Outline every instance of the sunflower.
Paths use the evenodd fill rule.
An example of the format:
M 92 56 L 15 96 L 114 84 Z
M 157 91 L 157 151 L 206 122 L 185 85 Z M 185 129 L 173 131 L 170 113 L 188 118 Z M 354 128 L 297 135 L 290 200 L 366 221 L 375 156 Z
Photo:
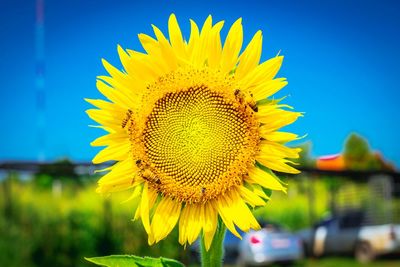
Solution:
M 207 17 L 200 31 L 194 20 L 190 20 L 191 30 L 189 41 L 184 40 L 175 15 L 171 14 L 168 23 L 169 39 L 153 24 L 155 38 L 145 34 L 138 35 L 145 52 L 125 50 L 118 46 L 118 52 L 124 70 L 119 70 L 103 59 L 103 64 L 110 76 L 98 76 L 97 88 L 109 100 L 87 99 L 96 109 L 90 109 L 86 113 L 108 133 L 92 142 L 92 146 L 107 146 L 92 159 L 95 164 L 111 161 L 116 163 L 102 171 L 108 171 L 98 182 L 97 192 L 105 194 L 128 189 L 132 190 L 132 198 L 139 199 L 134 218 L 141 220 L 149 238 L 150 245 L 166 237 L 178 223 L 180 244 L 193 243 L 201 232 L 208 251 L 215 234 L 219 218 L 233 234 L 240 237 L 237 228 L 246 231 L 260 228 L 250 209 L 258 206 L 264 206 L 269 199 L 268 190 L 286 191 L 285 186 L 273 172 L 299 173 L 292 165 L 290 159 L 298 158 L 299 148 L 287 148 L 284 144 L 297 138 L 295 134 L 277 131 L 282 127 L 294 122 L 302 114 L 291 111 L 289 106 L 268 98 L 287 84 L 286 78 L 275 78 L 284 58 L 279 55 L 259 64 L 262 47 L 262 33 L 258 30 L 242 53 L 243 31 L 240 19 L 233 23 L 222 46 L 220 34 L 224 21 L 212 24 L 212 16 Z

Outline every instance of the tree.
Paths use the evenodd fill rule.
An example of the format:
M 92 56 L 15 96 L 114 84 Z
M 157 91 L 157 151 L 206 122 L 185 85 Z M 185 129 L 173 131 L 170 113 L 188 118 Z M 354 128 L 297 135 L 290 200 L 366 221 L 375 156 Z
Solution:
M 351 170 L 392 170 L 393 168 L 390 164 L 386 163 L 382 158 L 379 153 L 372 152 L 368 143 L 366 139 L 357 134 L 353 133 L 347 138 L 345 143 L 344 150 L 343 154 L 345 159 L 346 167 Z

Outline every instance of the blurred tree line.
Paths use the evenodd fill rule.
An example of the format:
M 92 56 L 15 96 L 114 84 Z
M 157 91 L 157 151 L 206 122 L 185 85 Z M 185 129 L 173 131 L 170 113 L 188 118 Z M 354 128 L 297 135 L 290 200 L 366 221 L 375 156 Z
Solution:
M 341 154 L 344 158 L 345 164 L 346 169 L 350 170 L 359 171 L 366 171 L 370 170 L 377 171 L 394 171 L 395 167 L 390 163 L 384 160 L 383 156 L 378 152 L 371 149 L 369 144 L 367 140 L 363 137 L 356 133 L 351 133 L 346 139 L 343 146 Z M 312 145 L 311 141 L 298 145 L 297 147 L 301 148 L 300 157 L 295 161 L 300 167 L 311 168 L 316 168 L 316 159 L 312 155 Z
M 366 139 L 357 134 L 353 133 L 347 139 L 345 143 L 343 153 L 346 165 L 347 168 L 351 170 L 386 170 L 393 171 L 395 166 L 385 161 L 380 153 L 372 151 Z
M 84 181 L 91 177 L 87 175 L 86 176 L 78 175 L 75 169 L 75 166 L 71 160 L 66 158 L 64 159 L 57 160 L 50 164 L 39 165 L 39 169 L 37 171 L 34 175 L 34 180 L 36 185 L 42 188 L 51 188 L 53 185 L 53 181 L 57 180 L 64 183 L 70 183 L 80 185 L 84 185 Z

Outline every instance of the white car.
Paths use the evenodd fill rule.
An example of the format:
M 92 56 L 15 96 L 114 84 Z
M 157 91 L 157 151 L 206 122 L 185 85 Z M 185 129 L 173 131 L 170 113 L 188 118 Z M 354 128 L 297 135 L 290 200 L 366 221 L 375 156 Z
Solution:
M 251 266 L 262 266 L 274 263 L 291 263 L 303 259 L 303 248 L 301 239 L 297 236 L 281 229 L 277 224 L 265 223 L 260 231 L 251 231 L 245 234 L 239 245 L 239 256 L 238 261 L 239 265 L 244 266 L 250 265 Z
M 307 254 L 317 256 L 330 255 L 353 254 L 358 261 L 363 262 L 368 262 L 373 260 L 376 256 L 394 253 L 400 253 L 400 225 L 391 224 L 373 225 L 363 225 L 364 214 L 360 211 L 354 211 L 345 213 L 340 216 L 332 217 L 326 219 L 314 226 L 314 228 L 301 231 L 299 233 L 304 243 Z

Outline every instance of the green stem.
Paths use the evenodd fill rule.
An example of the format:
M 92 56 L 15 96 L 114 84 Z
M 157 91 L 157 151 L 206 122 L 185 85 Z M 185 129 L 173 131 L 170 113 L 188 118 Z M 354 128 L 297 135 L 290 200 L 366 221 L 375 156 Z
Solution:
M 203 236 L 199 239 L 201 239 L 200 245 L 201 243 L 201 266 L 204 267 L 218 267 L 222 266 L 222 262 L 224 254 L 224 248 L 223 243 L 225 235 L 226 230 L 226 226 L 224 225 L 220 219 L 218 221 L 217 229 L 210 247 L 208 251 L 206 249 Z

